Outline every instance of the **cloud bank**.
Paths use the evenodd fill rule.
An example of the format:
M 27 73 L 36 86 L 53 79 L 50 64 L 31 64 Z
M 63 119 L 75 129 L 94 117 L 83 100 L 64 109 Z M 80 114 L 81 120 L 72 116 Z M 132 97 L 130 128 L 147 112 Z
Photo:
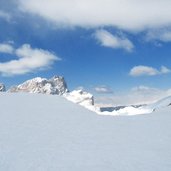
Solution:
M 26 12 L 37 15 L 60 26 L 64 26 L 64 25 L 68 26 L 91 27 L 111 26 L 125 30 L 137 31 L 141 31 L 146 29 L 167 27 L 171 25 L 171 0 L 142 0 L 144 1 L 136 0 L 76 0 L 71 1 L 67 0 L 51 0 L 47 1 L 43 0 L 28 0 L 30 1 L 22 0 L 17 0 L 19 8 L 24 12 Z
M 105 30 L 101 29 L 102 30 L 97 30 L 95 34 L 95 37 L 99 43 L 103 46 L 112 48 L 116 49 L 118 48 L 125 49 L 127 51 L 132 51 L 132 50 L 134 47 L 133 43 L 128 39 L 124 37 L 120 37 L 115 35 L 113 35 L 109 32 Z
M 137 86 L 139 87 L 134 87 L 130 90 L 127 92 L 115 95 L 109 97 L 99 96 L 95 97 L 96 101 L 96 104 L 102 106 L 110 106 L 127 105 L 146 104 L 153 103 L 159 100 L 168 96 L 171 96 L 171 89 L 168 89 L 164 90 L 156 88 L 144 86 Z
M 12 48 L 9 44 L 9 48 L 10 46 L 13 50 L 12 56 L 13 55 L 17 56 L 18 59 L 9 61 L 8 62 L 0 63 L 0 72 L 3 76 L 7 76 L 20 75 L 28 73 L 37 71 L 38 70 L 46 69 L 52 65 L 54 61 L 60 60 L 61 59 L 50 52 L 42 49 L 32 48 L 29 44 L 25 44 L 23 45 L 17 49 Z M 4 52 L 8 53 L 11 52 L 10 49 L 7 48 L 8 46 L 5 48 Z
M 171 70 L 164 66 L 163 67 L 162 65 L 160 70 L 158 70 L 152 67 L 146 66 L 145 66 L 139 65 L 141 66 L 136 66 L 131 69 L 129 74 L 132 76 L 136 77 L 141 76 L 153 76 L 157 75 L 166 74 L 171 72 Z

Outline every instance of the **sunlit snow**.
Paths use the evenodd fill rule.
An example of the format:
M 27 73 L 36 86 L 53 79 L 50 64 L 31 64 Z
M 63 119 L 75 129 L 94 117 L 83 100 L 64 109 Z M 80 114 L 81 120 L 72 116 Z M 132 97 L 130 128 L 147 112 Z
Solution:
M 1 93 L 0 98 L 0 170 L 5 171 L 169 171 L 171 167 L 171 112 L 171 108 L 166 106 L 148 115 L 138 115 L 129 117 L 125 116 L 119 116 L 115 117 L 98 115 L 78 105 L 68 101 L 64 98 L 60 96 L 44 95 L 39 94 Z

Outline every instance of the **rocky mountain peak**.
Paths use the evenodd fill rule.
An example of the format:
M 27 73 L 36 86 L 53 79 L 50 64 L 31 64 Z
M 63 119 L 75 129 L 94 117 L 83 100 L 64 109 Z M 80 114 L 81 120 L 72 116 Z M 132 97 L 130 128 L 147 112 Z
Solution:
M 38 77 L 31 79 L 17 86 L 13 87 L 10 90 L 9 88 L 9 92 L 24 92 L 35 93 L 50 94 L 57 95 L 61 95 L 67 92 L 68 92 L 67 85 L 63 77 L 59 76 L 55 76 L 50 79 L 49 79 Z

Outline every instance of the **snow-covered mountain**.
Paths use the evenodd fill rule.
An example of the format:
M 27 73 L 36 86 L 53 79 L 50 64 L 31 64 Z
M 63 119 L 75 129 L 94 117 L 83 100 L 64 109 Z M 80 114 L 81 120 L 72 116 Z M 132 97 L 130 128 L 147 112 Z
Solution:
M 63 77 L 59 76 L 54 76 L 53 78 L 49 79 L 38 77 L 27 81 L 17 86 L 13 87 L 8 90 L 8 92 L 22 92 L 37 93 L 48 94 L 57 95 L 61 95 L 67 92 L 68 92 L 67 85 Z
M 171 106 L 171 96 L 169 96 L 167 97 L 162 99 L 152 104 L 148 105 L 147 106 L 147 107 L 152 109 L 154 111 L 159 110 L 163 108 L 165 108 L 169 106 Z
M 0 83 L 0 92 L 5 92 L 6 90 L 5 85 L 2 83 Z
M 130 117 L 123 116 L 113 117 L 96 115 L 96 114 L 59 96 L 19 93 L 0 93 L 0 171 L 170 171 L 171 165 L 171 107 L 160 109 L 149 115 L 134 116 Z
M 74 90 L 74 91 L 64 94 L 64 97 L 70 101 L 74 102 L 75 103 L 85 107 L 91 110 L 95 111 L 94 103 L 94 99 L 93 95 L 85 91 L 81 90 Z
M 104 115 L 110 115 L 114 116 L 121 115 L 130 115 L 145 114 L 152 113 L 152 112 L 161 108 L 165 106 L 171 105 L 171 97 L 168 97 L 161 100 L 153 104 L 141 105 L 136 106 L 136 105 L 125 106 L 105 107 L 101 108 L 98 106 L 94 105 L 94 99 L 93 95 L 85 91 L 81 90 L 76 90 L 69 92 L 68 87 L 67 89 L 67 84 L 65 81 L 64 77 L 60 76 L 54 76 L 54 77 L 50 79 L 42 78 L 38 77 L 27 81 L 17 86 L 13 87 L 8 90 L 8 92 L 20 92 L 39 93 L 44 94 L 61 95 L 67 99 L 68 100 L 85 107 L 92 111 L 96 112 L 97 114 Z M 2 84 L 0 84 L 0 91 L 5 91 L 5 86 Z
M 97 111 L 98 114 L 105 115 L 114 115 L 112 116 L 121 115 L 131 115 L 144 114 L 148 114 L 153 112 L 157 110 L 161 110 L 163 108 L 167 108 L 165 107 L 171 106 L 171 96 L 164 98 L 156 102 L 151 104 L 141 105 L 136 105 L 124 106 L 108 107 L 105 108 L 105 107 L 100 108 L 100 111 Z
M 38 77 L 27 81 L 17 86 L 13 87 L 8 90 L 8 92 L 16 93 L 17 92 L 39 93 L 43 94 L 62 95 L 67 99 L 73 102 L 83 106 L 91 110 L 95 111 L 94 108 L 94 99 L 93 95 L 85 91 L 81 90 L 76 90 L 69 92 L 66 81 L 65 81 L 64 77 L 60 76 L 54 76 L 53 78 L 49 79 Z

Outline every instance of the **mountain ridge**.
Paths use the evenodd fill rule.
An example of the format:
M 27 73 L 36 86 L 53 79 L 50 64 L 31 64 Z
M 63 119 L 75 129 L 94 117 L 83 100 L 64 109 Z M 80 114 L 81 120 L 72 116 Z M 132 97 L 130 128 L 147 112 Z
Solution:
M 129 115 L 146 114 L 154 112 L 154 111 L 167 106 L 171 105 L 171 96 L 163 99 L 161 99 L 155 103 L 150 104 L 138 105 L 121 106 L 101 107 L 95 105 L 94 102 L 94 96 L 90 93 L 80 89 L 71 91 L 68 90 L 67 84 L 63 76 L 60 76 L 56 75 L 51 78 L 50 79 L 38 77 L 28 80 L 22 83 L 7 90 L 7 92 L 14 93 L 22 92 L 31 93 L 45 94 L 52 95 L 58 95 L 62 96 L 68 100 L 73 102 L 101 115 L 110 115 L 114 116 L 119 115 Z M 6 89 L 4 84 L 0 83 L 0 92 L 4 92 Z
M 64 79 L 64 77 L 60 76 L 55 76 L 49 79 L 38 77 L 28 80 L 23 83 L 13 87 L 8 90 L 8 92 L 12 92 L 12 93 L 16 92 L 20 92 L 37 93 L 48 94 L 57 95 L 61 95 L 67 92 L 68 92 L 67 84 Z

